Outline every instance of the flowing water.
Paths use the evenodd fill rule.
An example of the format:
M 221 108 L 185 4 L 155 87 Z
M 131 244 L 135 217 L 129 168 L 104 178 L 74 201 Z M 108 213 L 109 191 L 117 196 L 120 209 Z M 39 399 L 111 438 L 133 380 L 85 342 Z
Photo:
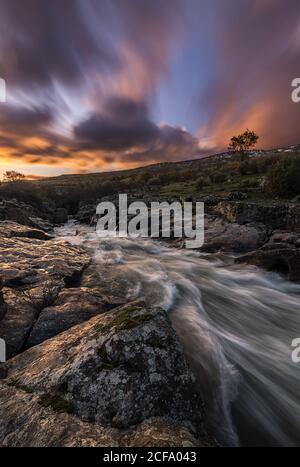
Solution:
M 161 306 L 169 312 L 173 325 L 179 336 L 186 355 L 193 369 L 207 407 L 208 422 L 215 435 L 221 443 L 229 446 L 246 445 L 282 445 L 287 446 L 300 445 L 300 364 L 293 363 L 291 341 L 300 336 L 300 286 L 286 281 L 278 275 L 264 272 L 254 268 L 234 265 L 231 258 L 219 255 L 206 255 L 190 250 L 178 250 L 149 239 L 120 239 L 116 238 L 98 239 L 93 229 L 71 223 L 57 230 L 58 235 L 75 244 L 84 244 L 92 251 L 99 276 L 99 283 L 107 292 L 120 295 L 129 299 L 144 298 L 148 303 Z

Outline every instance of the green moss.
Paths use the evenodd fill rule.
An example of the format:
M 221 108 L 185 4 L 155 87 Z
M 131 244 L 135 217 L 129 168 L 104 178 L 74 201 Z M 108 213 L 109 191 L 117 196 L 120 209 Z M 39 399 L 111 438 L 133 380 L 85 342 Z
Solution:
M 20 384 L 16 380 L 12 380 L 7 383 L 7 385 L 10 387 L 14 387 L 19 390 L 20 390 L 29 394 L 31 394 L 35 391 L 33 389 L 26 385 Z
M 61 413 L 67 413 L 69 414 L 74 413 L 74 408 L 73 404 L 69 401 L 68 401 L 57 395 L 49 394 L 44 394 L 40 396 L 39 400 L 39 404 L 43 406 L 44 407 L 49 407 L 56 412 Z
M 96 330 L 101 332 L 105 332 L 110 330 L 111 328 L 115 327 L 119 330 L 129 330 L 135 328 L 144 323 L 152 319 L 153 315 L 149 312 L 141 314 L 134 314 L 140 312 L 142 308 L 135 306 L 130 306 L 117 315 L 113 320 L 106 324 L 97 326 Z
M 20 390 L 25 392 L 29 394 L 32 394 L 34 392 L 32 388 L 31 388 L 26 385 L 22 385 L 18 386 L 18 390 L 19 388 Z

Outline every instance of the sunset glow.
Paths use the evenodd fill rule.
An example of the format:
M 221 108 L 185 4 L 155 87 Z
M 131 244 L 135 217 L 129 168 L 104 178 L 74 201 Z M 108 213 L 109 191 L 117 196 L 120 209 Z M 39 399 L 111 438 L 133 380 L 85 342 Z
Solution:
M 162 161 L 174 161 L 197 158 L 226 149 L 231 136 L 249 127 L 259 134 L 262 148 L 300 143 L 299 128 L 300 106 L 290 100 L 292 80 L 300 74 L 299 58 L 300 3 L 296 0 L 287 3 L 279 0 L 213 0 L 209 2 L 200 0 L 113 0 L 109 1 L 89 0 L 28 0 L 22 3 L 18 0 L 0 0 L 1 13 L 0 22 L 0 77 L 6 80 L 8 102 L 0 104 L 0 172 L 11 169 L 38 176 L 111 170 L 136 167 Z

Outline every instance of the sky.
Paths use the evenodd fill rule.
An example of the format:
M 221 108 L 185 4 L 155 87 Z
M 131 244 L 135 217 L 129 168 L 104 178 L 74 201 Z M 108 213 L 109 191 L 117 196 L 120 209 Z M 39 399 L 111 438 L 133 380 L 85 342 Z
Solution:
M 49 176 L 67 173 L 81 173 L 131 168 L 152 163 L 192 159 L 222 151 L 227 148 L 230 137 L 248 128 L 257 132 L 260 137 L 259 148 L 270 148 L 300 143 L 299 125 L 300 105 L 291 101 L 292 80 L 300 76 L 300 0 L 190 0 L 0 0 L 0 77 L 6 81 L 6 103 L 0 103 L 0 172 L 14 169 L 33 176 Z

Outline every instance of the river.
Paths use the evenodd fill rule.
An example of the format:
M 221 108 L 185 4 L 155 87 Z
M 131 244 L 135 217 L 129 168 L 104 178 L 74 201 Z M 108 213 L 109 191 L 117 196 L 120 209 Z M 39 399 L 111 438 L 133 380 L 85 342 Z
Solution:
M 300 446 L 300 364 L 293 363 L 291 341 L 300 336 L 300 286 L 286 281 L 278 275 L 261 271 L 253 267 L 234 265 L 231 257 L 219 254 L 209 255 L 190 250 L 179 250 L 150 239 L 98 238 L 93 228 L 75 225 L 72 221 L 57 230 L 57 235 L 74 244 L 86 246 L 92 253 L 99 275 L 99 284 L 110 293 L 132 299 L 142 298 L 152 305 L 158 305 L 167 310 L 183 346 L 187 358 L 196 376 L 198 384 L 207 408 L 207 423 L 221 444 L 230 446 L 247 445 Z

